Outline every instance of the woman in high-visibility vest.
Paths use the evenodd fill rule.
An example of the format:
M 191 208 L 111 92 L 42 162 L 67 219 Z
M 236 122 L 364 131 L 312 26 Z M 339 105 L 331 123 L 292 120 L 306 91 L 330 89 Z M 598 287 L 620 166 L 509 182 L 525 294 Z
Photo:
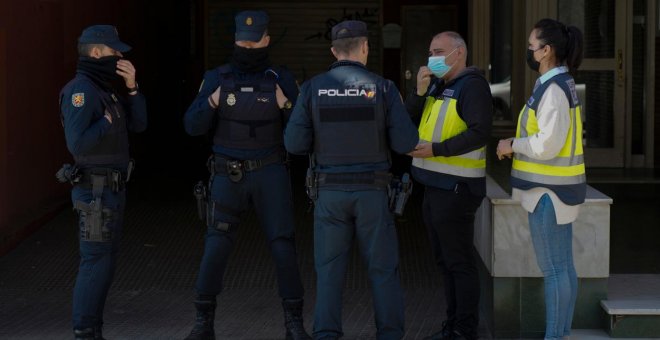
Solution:
M 536 23 L 528 38 L 527 63 L 531 69 L 540 73 L 532 94 L 520 114 L 515 138 L 500 140 L 497 150 L 498 159 L 513 157 L 511 181 L 514 199 L 519 199 L 524 209 L 528 211 L 531 236 L 538 264 L 544 276 L 546 315 L 545 339 L 560 339 L 569 337 L 577 292 L 577 277 L 573 261 L 572 244 L 572 223 L 577 217 L 580 204 L 584 202 L 586 190 L 586 181 L 582 139 L 581 107 L 576 91 L 575 81 L 572 76 L 582 61 L 583 40 L 581 31 L 573 26 L 567 26 L 553 19 L 544 19 Z

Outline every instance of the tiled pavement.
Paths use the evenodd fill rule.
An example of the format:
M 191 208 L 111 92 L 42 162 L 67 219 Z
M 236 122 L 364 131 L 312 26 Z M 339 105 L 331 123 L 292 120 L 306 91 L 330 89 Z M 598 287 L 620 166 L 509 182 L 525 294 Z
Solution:
M 198 221 L 190 189 L 195 181 L 177 180 L 161 176 L 140 179 L 129 188 L 128 206 L 118 270 L 106 306 L 104 335 L 110 339 L 180 339 L 186 336 L 193 324 L 194 310 L 192 303 L 193 289 L 203 244 L 203 229 Z M 0 339 L 71 339 L 71 294 L 77 268 L 77 245 L 74 214 L 66 209 L 7 255 L 0 257 Z M 272 261 L 254 215 L 250 215 L 242 226 L 225 278 L 225 290 L 219 299 L 216 330 L 219 339 L 281 339 L 283 334 L 281 306 L 277 294 Z M 420 214 L 421 190 L 417 190 L 407 209 L 405 218 L 397 221 L 400 239 L 401 272 L 406 302 L 406 339 L 420 339 L 440 328 L 445 306 L 439 274 L 433 262 Z M 373 339 L 375 335 L 370 297 L 364 269 L 355 253 L 346 278 L 343 316 L 345 339 Z M 312 215 L 307 212 L 302 191 L 296 189 L 297 242 L 300 266 L 306 291 L 305 320 L 307 330 L 311 330 L 315 280 L 312 252 Z M 613 275 L 610 279 L 610 297 L 627 297 L 626 292 L 646 290 L 657 293 L 658 275 Z M 601 331 L 577 330 L 572 339 L 599 339 L 608 337 Z M 636 282 L 643 284 L 640 289 L 625 289 Z M 484 338 L 488 338 L 488 331 L 482 327 L 479 333 Z
M 194 308 L 192 304 L 193 288 L 203 247 L 203 231 L 197 219 L 194 203 L 189 189 L 192 183 L 184 183 L 165 191 L 159 189 L 157 178 L 133 184 L 129 189 L 128 206 L 118 270 L 106 304 L 104 335 L 110 339 L 180 339 L 186 336 L 193 324 Z M 77 245 L 74 214 L 68 208 L 0 260 L 0 339 L 71 339 L 71 295 L 77 268 Z M 242 226 L 225 278 L 225 290 L 220 297 L 216 323 L 216 333 L 220 339 L 281 339 L 283 335 L 283 318 L 271 259 L 254 215 L 250 215 Z M 397 221 L 400 237 L 402 283 L 405 288 L 407 339 L 420 339 L 440 328 L 445 305 L 438 272 L 430 256 L 431 252 L 421 220 L 418 197 L 409 205 L 406 218 Z M 343 314 L 345 339 L 375 339 L 375 329 L 366 273 L 355 252 L 346 279 Z M 311 330 L 315 280 L 312 251 L 312 214 L 306 212 L 306 204 L 297 204 L 297 243 L 300 265 L 306 292 L 305 321 L 307 330 Z M 294 193 L 296 201 L 303 201 L 302 191 Z

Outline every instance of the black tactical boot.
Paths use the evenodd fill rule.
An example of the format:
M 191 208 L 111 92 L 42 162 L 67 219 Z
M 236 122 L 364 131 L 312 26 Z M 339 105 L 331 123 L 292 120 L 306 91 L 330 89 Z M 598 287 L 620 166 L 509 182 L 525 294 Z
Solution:
M 214 321 L 216 305 L 215 299 L 211 300 L 199 300 L 195 301 L 197 312 L 195 325 L 190 334 L 185 340 L 215 340 L 214 325 Z
M 286 337 L 287 340 L 310 340 L 312 339 L 306 332 L 304 328 L 302 313 L 303 307 L 303 299 L 288 299 L 282 301 L 285 319 Z
M 94 329 L 92 328 L 87 328 L 85 329 L 74 329 L 74 339 L 77 340 L 93 340 L 95 339 L 94 334 Z
M 424 340 L 439 340 L 452 339 L 453 335 L 454 327 L 454 323 L 453 319 L 451 320 L 447 320 L 443 321 L 442 327 L 441 331 L 430 336 L 424 338 Z

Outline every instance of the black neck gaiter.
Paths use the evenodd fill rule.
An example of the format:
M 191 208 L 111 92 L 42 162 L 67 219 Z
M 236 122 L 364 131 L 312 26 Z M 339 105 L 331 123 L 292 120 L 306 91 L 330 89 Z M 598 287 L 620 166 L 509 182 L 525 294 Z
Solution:
M 272 65 L 270 64 L 268 47 L 260 48 L 246 48 L 235 45 L 231 61 L 231 64 L 239 70 L 243 72 L 259 72 L 265 70 Z
M 104 89 L 113 91 L 117 87 L 121 77 L 116 73 L 117 69 L 117 63 L 121 58 L 118 56 L 106 56 L 98 59 L 90 57 L 80 57 L 77 66 L 77 71 L 89 77 L 98 85 Z

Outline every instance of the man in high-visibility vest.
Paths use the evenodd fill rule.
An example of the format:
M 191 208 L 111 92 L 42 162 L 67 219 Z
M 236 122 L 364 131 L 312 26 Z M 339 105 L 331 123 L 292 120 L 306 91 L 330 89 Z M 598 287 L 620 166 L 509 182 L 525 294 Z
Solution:
M 492 99 L 489 86 L 481 71 L 474 67 L 466 67 L 467 50 L 465 42 L 460 35 L 454 32 L 442 32 L 433 38 L 430 45 L 428 65 L 420 68 L 417 77 L 417 86 L 405 101 L 408 111 L 414 118 L 422 114 L 419 126 L 420 144 L 410 154 L 413 158 L 412 173 L 415 179 L 425 185 L 423 213 L 434 255 L 442 273 L 447 303 L 447 317 L 440 332 L 432 335 L 426 339 L 477 339 L 479 288 L 478 275 L 473 252 L 474 216 L 486 193 L 485 176 L 485 148 L 490 134 L 492 122 Z

